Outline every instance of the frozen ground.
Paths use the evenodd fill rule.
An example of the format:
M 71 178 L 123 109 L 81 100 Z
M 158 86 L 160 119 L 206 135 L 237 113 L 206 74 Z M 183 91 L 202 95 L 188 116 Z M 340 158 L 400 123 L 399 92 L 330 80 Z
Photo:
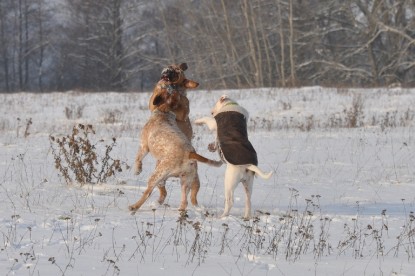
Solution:
M 180 217 L 177 209 L 180 199 L 179 183 L 174 178 L 167 183 L 168 195 L 165 206 L 156 206 L 157 190 L 135 216 L 129 213 L 127 206 L 139 199 L 155 162 L 149 155 L 144 161 L 144 170 L 140 176 L 134 176 L 131 169 L 119 173 L 105 184 L 94 185 L 66 184 L 55 168 L 49 136 L 63 136 L 71 133 L 73 126 L 79 123 L 92 124 L 96 131 L 94 138 L 100 150 L 115 137 L 118 141 L 111 154 L 132 166 L 137 147 L 140 130 L 150 115 L 147 109 L 149 93 L 100 93 L 0 94 L 0 271 L 2 275 L 299 275 L 415 275 L 415 225 L 413 212 L 415 208 L 415 89 L 373 89 L 369 90 L 329 89 L 311 87 L 291 90 L 269 89 L 189 92 L 192 120 L 209 115 L 211 107 L 224 92 L 234 98 L 250 112 L 249 130 L 250 140 L 258 152 L 259 166 L 265 171 L 274 170 L 274 175 L 269 181 L 256 178 L 252 200 L 255 217 L 249 221 L 242 221 L 244 192 L 241 186 L 236 189 L 236 201 L 229 218 L 218 219 L 223 207 L 223 179 L 225 167 L 216 168 L 199 165 L 199 173 L 202 185 L 199 195 L 199 208 L 189 207 L 187 217 Z M 195 136 L 193 143 L 198 152 L 214 160 L 217 156 L 206 149 L 214 136 L 204 127 L 194 126 Z

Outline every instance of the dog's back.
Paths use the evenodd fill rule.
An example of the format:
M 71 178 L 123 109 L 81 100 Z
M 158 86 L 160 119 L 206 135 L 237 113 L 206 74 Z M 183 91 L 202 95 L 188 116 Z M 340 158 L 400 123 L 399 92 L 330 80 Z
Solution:
M 175 159 L 182 159 L 184 155 L 194 151 L 194 149 L 189 140 L 178 127 L 176 121 L 174 113 L 170 112 L 163 112 L 156 110 L 154 110 L 149 120 L 143 128 L 141 136 L 141 141 L 146 141 L 149 152 L 158 160 L 163 159 L 167 159 L 175 157 Z

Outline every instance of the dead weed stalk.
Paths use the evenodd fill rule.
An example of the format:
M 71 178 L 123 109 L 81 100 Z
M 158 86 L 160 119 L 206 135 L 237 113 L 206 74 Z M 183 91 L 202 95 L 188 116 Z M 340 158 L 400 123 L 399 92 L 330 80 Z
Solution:
M 112 177 L 118 172 L 122 172 L 123 168 L 129 169 L 127 164 L 117 159 L 112 158 L 110 154 L 116 144 L 116 140 L 114 137 L 111 144 L 105 146 L 106 149 L 102 157 L 97 154 L 97 143 L 92 142 L 90 138 L 95 132 L 92 125 L 87 125 L 80 124 L 74 126 L 71 134 L 64 137 L 58 138 L 49 136 L 51 149 L 55 162 L 56 169 L 58 169 L 66 183 L 69 184 L 75 181 L 81 184 L 90 184 L 105 183 L 108 178 Z M 103 140 L 98 141 L 103 143 Z

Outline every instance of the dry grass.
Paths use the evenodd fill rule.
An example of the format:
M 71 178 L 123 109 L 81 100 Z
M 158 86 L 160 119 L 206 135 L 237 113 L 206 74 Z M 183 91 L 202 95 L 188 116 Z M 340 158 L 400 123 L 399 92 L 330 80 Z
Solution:
M 74 181 L 81 184 L 93 184 L 106 182 L 108 178 L 112 177 L 118 172 L 122 172 L 124 166 L 128 170 L 128 165 L 118 159 L 113 159 L 110 154 L 113 148 L 116 144 L 116 140 L 114 137 L 111 144 L 105 146 L 105 152 L 101 156 L 97 152 L 97 143 L 92 142 L 90 138 L 95 132 L 92 125 L 86 125 L 80 124 L 74 127 L 71 134 L 61 138 L 49 137 L 52 152 L 55 162 L 55 168 L 60 172 L 60 176 L 64 179 L 67 184 L 71 183 Z

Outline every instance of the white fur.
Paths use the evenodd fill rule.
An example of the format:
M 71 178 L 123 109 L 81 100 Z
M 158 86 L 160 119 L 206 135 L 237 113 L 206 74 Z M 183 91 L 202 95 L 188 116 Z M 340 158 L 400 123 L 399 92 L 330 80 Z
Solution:
M 224 181 L 225 199 L 225 207 L 222 217 L 228 216 L 234 202 L 234 190 L 240 181 L 243 185 L 246 193 L 244 219 L 245 217 L 247 219 L 251 217 L 251 199 L 253 188 L 254 175 L 257 175 L 264 179 L 268 179 L 272 176 L 272 172 L 265 173 L 256 166 L 254 165 L 234 165 L 227 162 Z M 247 110 L 235 104 L 237 103 L 227 96 L 223 95 L 217 102 L 212 110 L 212 115 L 214 116 L 220 112 L 229 111 L 237 111 L 243 113 L 246 119 L 248 118 Z M 211 131 L 215 131 L 216 136 L 217 138 L 217 127 L 216 120 L 211 117 L 203 117 L 195 121 L 196 125 L 206 124 Z M 217 141 L 209 145 L 209 150 L 217 150 Z M 233 103 L 230 106 L 229 103 Z
M 216 120 L 212 117 L 204 117 L 202 118 L 194 120 L 196 125 L 201 125 L 206 124 L 206 126 L 210 129 L 208 130 L 215 131 L 216 133 L 217 127 Z

